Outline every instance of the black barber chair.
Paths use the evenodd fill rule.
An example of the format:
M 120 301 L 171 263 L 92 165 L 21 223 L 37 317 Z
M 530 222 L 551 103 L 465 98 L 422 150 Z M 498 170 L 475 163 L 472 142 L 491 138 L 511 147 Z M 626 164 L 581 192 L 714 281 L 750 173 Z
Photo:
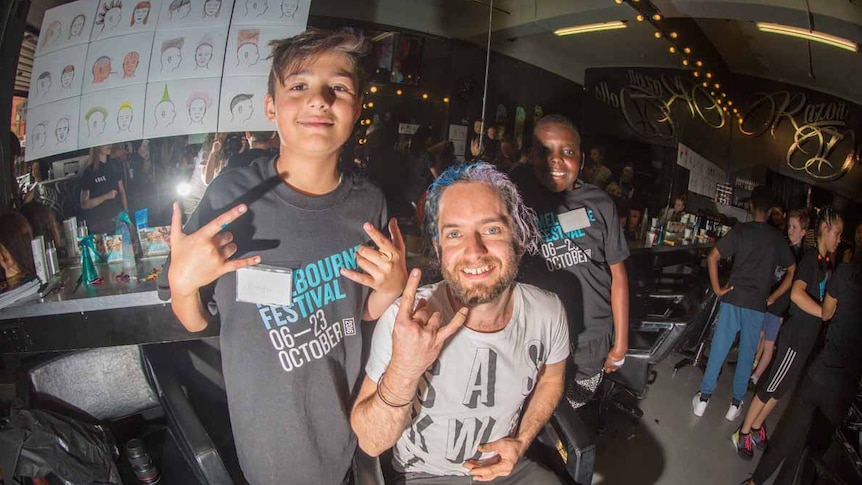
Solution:
M 138 346 L 118 346 L 70 353 L 33 365 L 26 372 L 26 382 L 19 382 L 18 394 L 25 402 L 26 407 L 54 411 L 86 422 L 106 424 L 116 440 L 121 451 L 120 472 L 125 480 L 134 480 L 122 449 L 125 442 L 132 438 L 141 438 L 161 473 L 161 483 L 166 485 L 177 484 L 190 485 L 196 483 L 192 470 L 177 451 L 183 439 L 164 429 L 164 414 L 158 398 L 144 372 L 144 365 Z
M 718 298 L 710 289 L 695 288 L 688 291 L 659 291 L 648 295 L 643 307 L 649 309 L 641 318 L 630 323 L 629 344 L 625 365 L 618 371 L 607 375 L 598 394 L 599 406 L 599 430 L 605 430 L 608 409 L 612 406 L 637 419 L 643 417 L 643 412 L 637 405 L 637 401 L 646 397 L 648 386 L 657 378 L 653 367 L 673 352 L 678 351 L 685 345 L 701 341 L 717 316 Z
M 595 445 L 577 412 L 562 398 L 554 413 L 527 452 L 528 456 L 552 470 L 568 485 L 589 485 L 592 481 L 595 453 Z M 384 485 L 387 480 L 379 459 L 370 457 L 358 449 L 354 461 L 354 476 L 356 485 Z M 382 460 L 391 460 L 391 453 L 387 452 L 380 456 Z
M 207 485 L 233 485 L 234 481 L 229 472 L 216 445 L 190 402 L 186 387 L 182 385 L 175 358 L 178 349 L 171 346 L 158 345 L 143 347 L 142 352 L 145 360 L 147 376 L 152 386 L 156 391 L 160 402 L 165 412 L 170 430 L 177 436 L 180 451 L 187 462 L 191 464 L 193 472 L 200 483 Z

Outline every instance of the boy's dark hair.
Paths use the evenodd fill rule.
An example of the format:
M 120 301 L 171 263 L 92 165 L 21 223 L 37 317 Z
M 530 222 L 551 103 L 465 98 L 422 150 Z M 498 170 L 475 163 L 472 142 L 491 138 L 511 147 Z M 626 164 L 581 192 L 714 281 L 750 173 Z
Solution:
M 562 115 L 556 114 L 548 114 L 537 121 L 534 128 L 534 132 L 541 126 L 549 124 L 557 124 L 562 125 L 569 129 L 577 136 L 580 141 L 581 137 L 578 129 L 570 119 Z
M 293 37 L 270 42 L 272 65 L 269 76 L 268 85 L 268 92 L 273 98 L 278 84 L 283 84 L 286 77 L 301 70 L 320 55 L 328 51 L 336 51 L 345 54 L 348 58 L 352 66 L 352 75 L 356 88 L 357 95 L 360 96 L 365 92 L 366 78 L 363 62 L 369 51 L 369 44 L 363 36 L 343 31 L 334 32 L 317 29 L 309 29 Z
M 755 210 L 766 212 L 774 205 L 773 198 L 767 186 L 761 185 L 754 188 L 751 193 L 750 202 Z

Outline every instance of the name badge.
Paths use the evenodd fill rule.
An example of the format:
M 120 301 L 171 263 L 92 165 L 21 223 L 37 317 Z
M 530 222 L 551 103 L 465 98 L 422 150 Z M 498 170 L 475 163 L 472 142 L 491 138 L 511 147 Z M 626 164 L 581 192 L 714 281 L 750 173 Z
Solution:
M 567 233 L 576 230 L 588 228 L 591 224 L 585 208 L 581 208 L 575 209 L 564 213 L 558 214 L 558 220 L 564 233 Z
M 271 306 L 292 306 L 292 269 L 263 265 L 257 265 L 236 270 L 236 301 Z

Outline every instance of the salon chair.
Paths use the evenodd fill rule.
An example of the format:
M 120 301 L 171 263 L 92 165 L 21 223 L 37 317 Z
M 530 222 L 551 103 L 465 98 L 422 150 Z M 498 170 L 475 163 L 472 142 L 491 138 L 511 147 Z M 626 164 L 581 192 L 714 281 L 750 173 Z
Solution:
M 161 483 L 165 485 L 177 484 L 190 485 L 209 482 L 196 481 L 191 465 L 177 451 L 183 447 L 183 439 L 164 427 L 165 413 L 155 390 L 148 381 L 139 347 L 134 345 L 94 349 L 69 353 L 24 366 L 18 385 L 18 394 L 27 408 L 50 410 L 88 423 L 105 425 L 111 432 L 121 453 L 118 468 L 124 480 L 135 480 L 122 448 L 130 438 L 140 438 L 161 472 Z
M 527 453 L 529 457 L 551 469 L 568 485 L 589 485 L 592 481 L 595 453 L 595 445 L 585 426 L 576 411 L 562 398 L 550 420 L 536 438 Z M 380 458 L 371 457 L 358 449 L 354 459 L 354 476 L 356 485 L 384 485 L 391 472 L 388 466 L 381 466 L 381 461 L 388 463 L 391 459 L 391 451 L 382 454 Z
M 142 347 L 147 379 L 156 393 L 167 418 L 169 429 L 177 438 L 181 454 L 190 465 L 199 483 L 209 485 L 233 485 L 233 480 L 218 449 L 190 401 L 187 389 L 182 383 L 176 368 L 177 361 L 175 357 L 178 352 L 189 351 L 184 347 L 158 345 Z
M 683 344 L 689 345 L 693 342 L 699 342 L 703 334 L 708 332 L 709 324 L 717 317 L 718 299 L 711 290 L 700 287 L 677 293 L 667 291 L 652 293 L 641 308 L 651 309 L 630 321 L 629 344 L 625 365 L 618 371 L 607 375 L 596 396 L 599 401 L 599 431 L 606 429 L 607 411 L 611 406 L 637 419 L 643 417 L 643 412 L 636 403 L 645 397 L 649 387 L 657 376 L 654 366 L 681 348 Z

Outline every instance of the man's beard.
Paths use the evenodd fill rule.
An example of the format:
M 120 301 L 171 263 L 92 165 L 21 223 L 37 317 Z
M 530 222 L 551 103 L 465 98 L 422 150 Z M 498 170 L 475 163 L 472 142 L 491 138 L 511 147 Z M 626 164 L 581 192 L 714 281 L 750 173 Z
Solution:
M 453 296 L 462 304 L 470 306 L 496 302 L 506 290 L 510 288 L 518 273 L 520 259 L 512 247 L 507 257 L 507 264 L 503 265 L 497 258 L 483 258 L 470 265 L 492 265 L 503 271 L 498 278 L 489 285 L 484 283 L 467 287 L 461 285 L 459 276 L 463 274 L 460 270 L 464 265 L 458 265 L 453 272 L 444 266 L 442 270 L 444 278 Z

